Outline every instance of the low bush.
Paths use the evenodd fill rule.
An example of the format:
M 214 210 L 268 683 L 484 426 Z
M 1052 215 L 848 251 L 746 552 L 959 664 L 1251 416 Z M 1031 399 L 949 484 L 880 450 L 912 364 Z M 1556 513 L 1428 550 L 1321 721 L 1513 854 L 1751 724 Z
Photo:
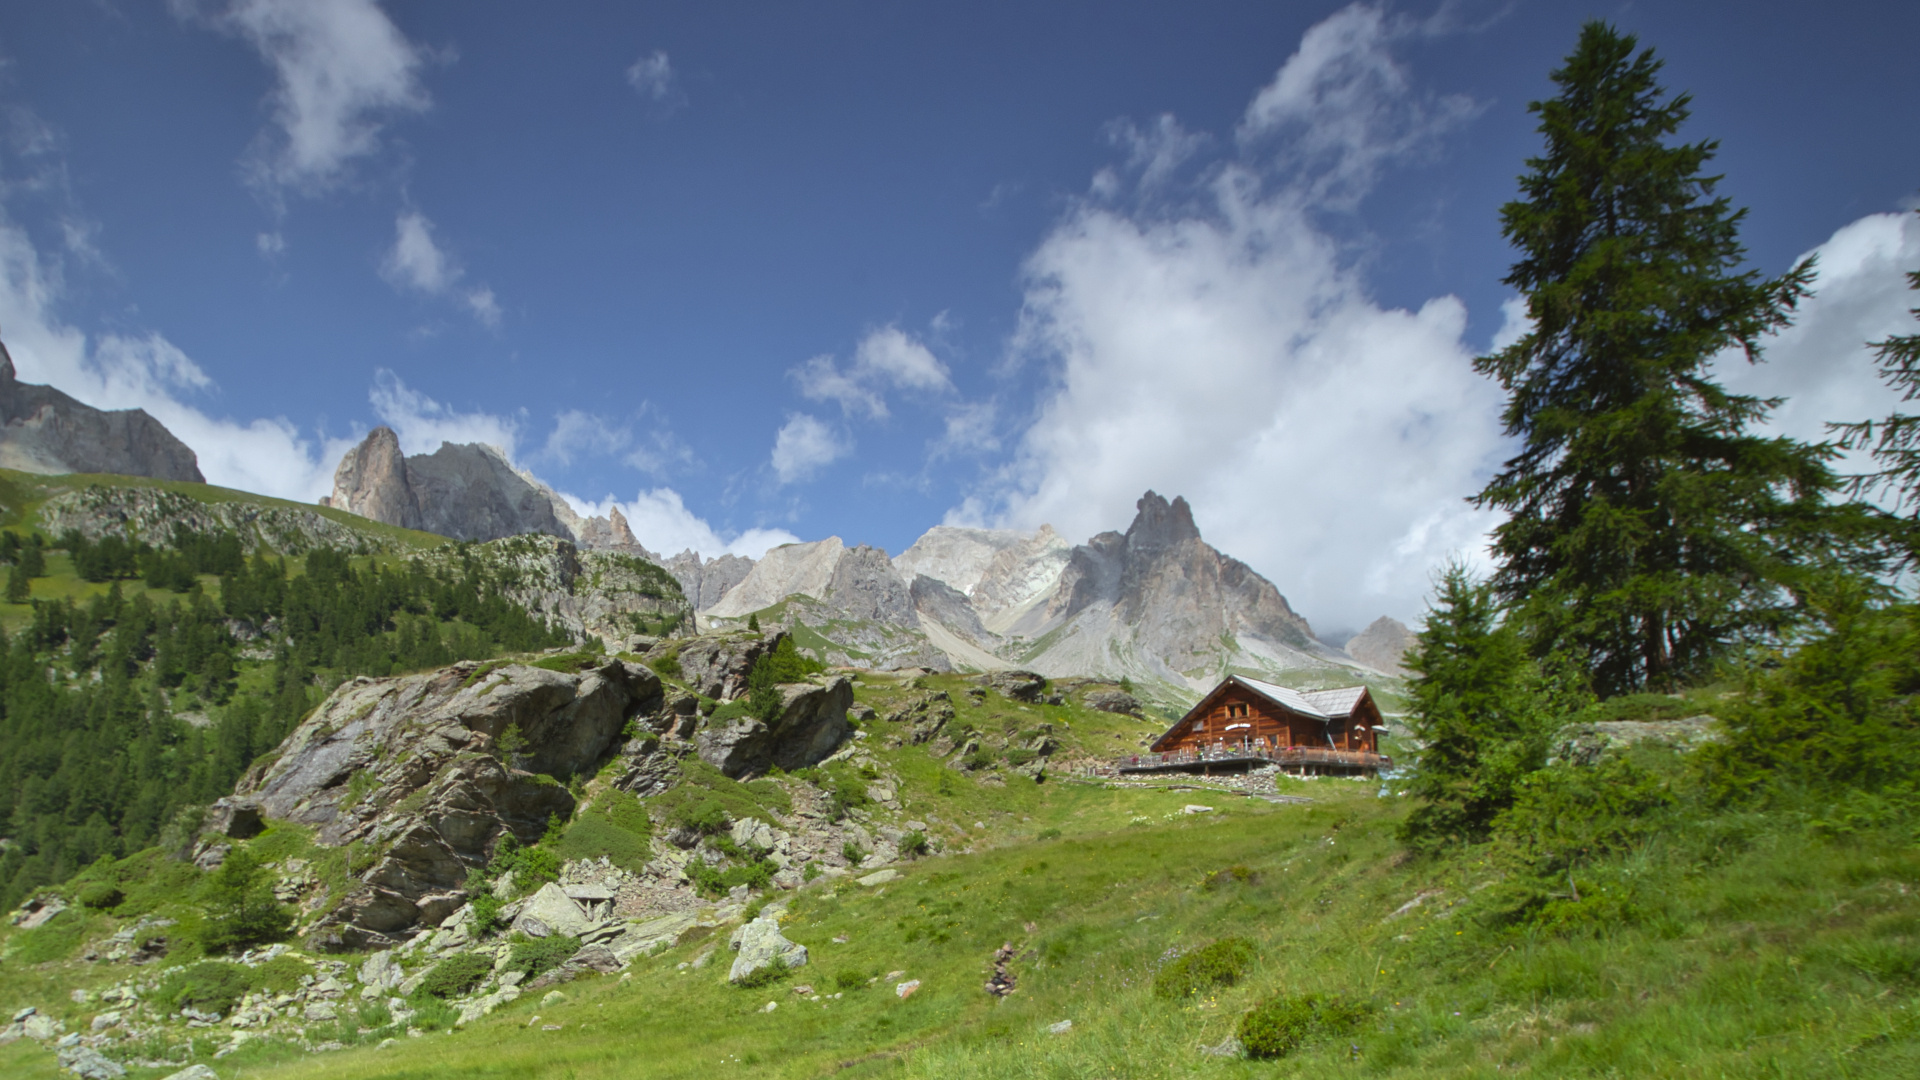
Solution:
M 474 953 L 461 953 L 443 960 L 430 969 L 419 986 L 417 994 L 429 998 L 445 999 L 463 996 L 481 984 L 492 971 L 494 963 L 490 957 Z
M 1248 866 L 1236 865 L 1211 872 L 1202 880 L 1202 888 L 1207 891 L 1213 891 L 1230 884 L 1250 884 L 1257 880 L 1257 876 Z
M 1154 994 L 1164 999 L 1181 1000 L 1210 990 L 1235 984 L 1255 959 L 1252 943 L 1244 938 L 1228 937 L 1177 958 L 1161 969 L 1154 981 Z
M 570 936 L 554 935 L 549 937 L 519 941 L 513 945 L 505 970 L 524 972 L 526 980 L 530 981 L 565 962 L 581 949 L 579 939 Z
M 869 984 L 869 976 L 863 971 L 851 968 L 839 970 L 833 977 L 833 983 L 836 988 L 842 991 L 865 989 Z
M 1057 839 L 1062 836 L 1062 829 L 1050 827 L 1041 831 L 1036 835 L 1036 839 L 1042 841 Z
M 77 901 L 85 907 L 97 910 L 107 910 L 118 906 L 125 900 L 125 895 L 121 889 L 109 882 L 95 882 L 82 887 L 76 896 Z
M 658 674 L 663 677 L 677 680 L 684 677 L 680 663 L 680 654 L 678 649 L 673 649 L 663 655 L 648 661 L 648 665 Z
M 416 1028 L 424 1031 L 449 1030 L 458 1022 L 459 1013 L 444 1001 L 438 998 L 423 995 L 418 997 L 410 1004 L 414 1011 L 414 1015 L 409 1021 L 409 1027 Z
M 1276 1058 L 1288 1054 L 1314 1036 L 1340 1037 L 1354 1035 L 1369 1022 L 1374 1008 L 1368 1003 L 1339 997 L 1310 995 L 1274 996 L 1257 1005 L 1242 1017 L 1237 1034 L 1248 1055 L 1257 1058 Z
M 780 960 L 775 960 L 735 981 L 733 985 L 742 989 L 756 989 L 766 987 L 785 980 L 791 976 L 793 970 Z
M 904 857 L 915 858 L 927 855 L 930 850 L 929 840 L 923 831 L 915 830 L 904 835 L 899 844 L 899 851 Z
M 225 1015 L 251 987 L 251 971 L 240 964 L 222 961 L 204 961 L 169 974 L 154 992 L 151 1000 L 163 1014 L 191 1008 L 201 1012 Z

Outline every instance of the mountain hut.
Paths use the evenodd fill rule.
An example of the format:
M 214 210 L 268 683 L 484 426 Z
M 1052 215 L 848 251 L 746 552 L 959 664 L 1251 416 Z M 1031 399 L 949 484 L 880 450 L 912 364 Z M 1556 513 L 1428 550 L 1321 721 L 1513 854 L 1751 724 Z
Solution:
M 1243 770 L 1273 763 L 1289 771 L 1318 774 L 1371 774 L 1392 763 L 1379 753 L 1378 733 L 1384 721 L 1366 686 L 1314 691 L 1297 690 L 1231 674 L 1150 745 L 1150 753 L 1121 764 L 1121 772 L 1210 772 Z

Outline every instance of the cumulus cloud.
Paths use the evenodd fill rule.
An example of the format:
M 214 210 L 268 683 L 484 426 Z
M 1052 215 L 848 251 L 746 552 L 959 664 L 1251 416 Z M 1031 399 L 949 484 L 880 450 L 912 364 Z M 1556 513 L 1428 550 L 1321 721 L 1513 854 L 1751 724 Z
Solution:
M 482 324 L 491 328 L 499 324 L 501 313 L 493 291 L 489 287 L 461 288 L 464 270 L 443 250 L 434 237 L 434 225 L 417 210 L 404 210 L 396 216 L 395 240 L 381 264 L 381 276 L 397 289 L 409 289 L 433 296 L 455 295 Z
M 1438 103 L 1418 93 L 1389 48 L 1400 33 L 1376 8 L 1347 7 L 1309 31 L 1271 83 L 1255 96 L 1239 126 L 1241 157 L 1209 171 L 1203 184 L 1172 201 L 1125 212 L 1100 199 L 1075 206 L 1041 243 L 1025 267 L 1025 303 L 1013 355 L 1047 365 L 1051 390 L 1019 441 L 1012 460 L 947 519 L 1031 527 L 1048 522 L 1072 537 L 1126 525 L 1143 490 L 1186 495 L 1208 540 L 1269 576 L 1322 629 L 1362 626 L 1383 612 L 1409 620 L 1421 614 L 1434 567 L 1451 555 L 1478 552 L 1495 518 L 1464 503 L 1503 456 L 1497 388 L 1472 372 L 1464 306 L 1454 297 L 1434 298 L 1413 311 L 1383 308 L 1315 215 L 1356 205 L 1367 183 L 1387 163 L 1419 151 L 1463 114 L 1463 105 Z
M 778 431 L 770 461 L 780 484 L 789 484 L 810 478 L 821 468 L 849 454 L 852 449 L 851 440 L 845 440 L 830 426 L 810 414 L 799 413 L 790 415 L 787 421 Z
M 338 182 L 353 161 L 377 151 L 383 127 L 392 116 L 426 110 L 431 102 L 418 77 L 427 57 L 402 34 L 375 0 L 172 0 L 176 13 L 199 19 L 248 43 L 275 72 L 276 86 L 270 97 L 276 131 L 263 135 L 247 162 L 253 181 L 275 197 L 280 189 L 319 190 Z
M 1920 294 L 1909 289 L 1905 273 L 1920 268 L 1920 217 L 1910 212 L 1868 215 L 1840 228 L 1809 254 L 1818 257 L 1814 296 L 1802 304 L 1791 326 L 1764 341 L 1764 361 L 1754 366 L 1736 351 L 1718 359 L 1715 373 L 1730 390 L 1762 397 L 1786 397 L 1762 429 L 1813 443 L 1830 439 L 1826 424 L 1882 418 L 1897 411 L 1916 411 L 1878 377 L 1876 358 L 1867 343 L 1920 330 L 1909 310 L 1920 305 Z M 1856 451 L 1839 464 L 1844 470 L 1862 472 L 1874 468 L 1869 455 Z
M 633 501 L 621 501 L 611 496 L 596 502 L 562 494 L 575 511 L 584 516 L 606 516 L 611 509 L 618 507 L 641 544 L 657 554 L 669 556 L 688 549 L 710 559 L 726 553 L 758 559 L 773 547 L 798 542 L 798 536 L 781 529 L 753 528 L 725 535 L 688 509 L 678 491 L 665 487 L 640 491 Z
M 368 398 L 377 417 L 396 432 L 404 454 L 432 453 L 443 443 L 479 443 L 497 448 L 511 461 L 516 461 L 521 425 L 519 419 L 480 411 L 462 412 L 410 387 L 394 372 L 382 368 L 377 373 Z
M 953 388 L 948 368 L 922 342 L 892 324 L 869 332 L 858 345 L 852 362 L 842 369 L 831 356 L 814 357 L 793 370 L 803 395 L 812 400 L 838 402 L 845 414 L 864 412 L 869 418 L 880 419 L 889 416 L 886 393 L 895 389 L 931 394 L 950 392 Z
M 640 95 L 658 106 L 670 109 L 684 103 L 684 94 L 680 89 L 676 73 L 668 55 L 664 50 L 657 50 L 641 56 L 625 70 L 628 82 Z

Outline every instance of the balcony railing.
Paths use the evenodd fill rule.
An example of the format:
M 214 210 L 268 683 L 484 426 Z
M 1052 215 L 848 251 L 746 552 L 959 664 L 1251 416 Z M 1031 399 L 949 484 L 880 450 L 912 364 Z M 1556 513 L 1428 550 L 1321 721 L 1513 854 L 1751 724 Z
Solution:
M 1303 766 L 1335 766 L 1349 768 L 1383 769 L 1392 767 L 1391 757 L 1369 752 L 1300 746 L 1278 748 L 1256 747 L 1217 746 L 1158 753 L 1151 753 L 1120 758 L 1115 766 L 1122 771 L 1155 769 L 1214 763 L 1244 766 L 1256 761 L 1270 762 L 1283 768 Z

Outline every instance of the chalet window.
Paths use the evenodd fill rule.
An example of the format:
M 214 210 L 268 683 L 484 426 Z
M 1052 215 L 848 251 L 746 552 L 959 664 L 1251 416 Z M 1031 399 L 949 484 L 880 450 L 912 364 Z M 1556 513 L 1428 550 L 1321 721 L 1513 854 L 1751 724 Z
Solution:
M 1236 703 L 1227 705 L 1227 716 L 1230 718 L 1242 718 L 1248 716 L 1249 712 L 1249 706 L 1244 703 Z

